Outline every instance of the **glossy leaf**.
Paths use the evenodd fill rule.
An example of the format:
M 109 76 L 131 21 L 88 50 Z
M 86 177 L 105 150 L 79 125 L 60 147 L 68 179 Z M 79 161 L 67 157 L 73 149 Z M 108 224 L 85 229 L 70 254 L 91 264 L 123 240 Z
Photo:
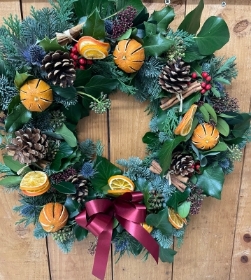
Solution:
M 171 235 L 173 230 L 171 225 L 168 219 L 168 209 L 166 208 L 156 213 L 158 214 L 149 214 L 146 218 L 146 223 L 158 229 L 165 235 Z
M 62 160 L 65 158 L 69 158 L 74 152 L 74 150 L 65 142 L 61 142 L 59 149 L 59 150 L 56 155 L 53 161 L 52 162 L 50 167 L 52 170 L 59 171 L 62 163 Z
M 148 181 L 144 178 L 138 178 L 135 183 L 136 189 L 137 191 L 141 191 L 143 193 L 144 197 L 144 204 L 148 210 L 150 208 L 149 199 L 150 196 L 149 191 L 149 185 Z
M 25 166 L 27 165 L 23 164 L 22 164 L 18 161 L 14 160 L 12 156 L 7 155 L 3 155 L 3 160 L 5 165 L 11 169 L 12 171 L 17 172 L 20 170 L 25 167 L 25 169 L 25 171 L 27 171 L 28 172 L 32 170 L 27 166 L 26 168 Z
M 60 182 L 59 184 L 55 185 L 52 186 L 59 192 L 65 194 L 74 194 L 76 193 L 76 189 L 75 185 L 69 182 Z
M 177 252 L 174 250 L 170 248 L 164 248 L 160 246 L 159 251 L 159 257 L 163 263 L 164 262 L 172 263 L 174 259 L 174 257 Z
M 158 140 L 158 135 L 157 137 L 156 133 L 152 132 L 147 132 L 143 137 L 142 139 L 143 143 L 147 144 L 151 144 L 156 141 Z
M 15 74 L 14 82 L 15 86 L 19 89 L 24 83 L 31 75 L 26 72 L 24 73 L 20 73 L 16 71 L 16 76 Z
M 235 137 L 242 137 L 245 132 L 246 132 L 250 125 L 251 115 L 247 113 L 243 113 L 238 117 L 241 117 L 241 121 L 234 125 L 232 132 Z
M 155 35 L 157 32 L 157 28 L 156 24 L 148 22 L 144 22 L 145 32 L 145 34 L 150 35 Z
M 212 167 L 212 165 L 210 166 L 205 167 L 203 174 L 199 175 L 198 174 L 197 186 L 199 186 L 207 196 L 211 196 L 216 198 L 219 199 L 221 198 L 221 193 L 223 186 L 224 181 L 224 177 L 225 177 L 221 167 L 217 165 Z
M 204 6 L 204 2 L 205 1 L 201 0 L 200 1 L 197 7 L 185 16 L 184 20 L 181 23 L 178 28 L 179 30 L 183 30 L 186 31 L 191 34 L 196 34 L 200 27 L 200 24 L 201 16 Z
M 61 88 L 63 87 L 57 86 L 51 86 L 51 87 L 55 93 L 62 97 L 63 98 L 68 99 L 72 99 L 76 96 L 77 92 L 77 90 L 73 87 Z
M 74 232 L 75 236 L 78 241 L 84 240 L 87 236 L 88 234 L 88 230 L 87 230 L 83 228 L 77 224 L 74 227 Z
M 184 192 L 182 192 L 178 191 L 174 192 L 167 202 L 167 205 L 174 209 L 176 212 L 178 209 L 178 207 L 180 203 L 185 201 L 188 197 L 191 191 L 189 187 L 187 187 Z
M 95 75 L 97 76 L 93 76 L 89 82 L 85 85 L 85 91 L 87 94 L 94 95 L 99 95 L 102 91 L 104 94 L 108 94 L 110 93 L 117 88 L 118 84 L 118 83 L 117 79 L 107 78 L 103 76 L 99 75 Z
M 7 132 L 12 132 L 17 130 L 21 128 L 23 124 L 25 124 L 31 119 L 32 115 L 32 113 L 25 108 L 22 104 L 20 104 L 7 116 L 5 124 L 5 128 Z
M 96 8 L 93 12 L 87 19 L 84 25 L 83 30 L 83 35 L 86 36 L 90 36 L 98 40 L 103 40 L 105 37 L 105 27 L 104 20 L 101 19 L 98 9 Z
M 217 124 L 217 117 L 216 113 L 214 109 L 210 104 L 206 103 L 203 104 L 203 105 L 206 109 L 215 123 Z
M 8 176 L 0 180 L 0 185 L 5 187 L 7 188 L 11 188 L 11 187 L 19 185 L 22 179 L 20 176 Z
M 17 96 L 14 96 L 9 104 L 8 109 L 8 114 L 12 113 L 21 102 L 20 99 L 20 95 L 15 95 Z
M 175 16 L 173 8 L 169 6 L 167 6 L 162 9 L 163 10 L 158 11 L 154 11 L 152 15 L 150 17 L 148 21 L 151 22 L 156 23 L 157 31 L 160 33 L 166 33 L 169 25 L 173 20 Z
M 66 208 L 69 214 L 69 218 L 72 218 L 78 215 L 79 213 L 80 205 L 76 200 L 72 200 L 72 198 L 68 196 L 64 204 L 64 205 Z
M 203 152 L 204 154 L 208 154 L 216 152 L 226 151 L 228 149 L 228 145 L 227 144 L 223 142 L 219 142 L 214 148 L 208 151 Z
M 145 52 L 146 56 L 152 56 L 157 57 L 168 50 L 174 43 L 173 41 L 165 38 L 164 36 L 159 33 L 160 34 L 154 35 L 149 35 L 144 38 L 144 42 L 143 45 Z
M 226 137 L 229 135 L 230 129 L 228 123 L 223 119 L 219 117 L 217 123 L 216 127 L 219 131 L 219 133 Z
M 64 140 L 65 140 L 70 147 L 76 147 L 77 145 L 77 141 L 76 137 L 71 130 L 69 130 L 65 124 L 62 124 L 62 126 L 56 129 L 55 132 L 61 136 L 62 136 Z
M 199 107 L 199 110 L 202 114 L 205 122 L 209 122 L 209 117 L 210 119 L 209 114 L 207 110 L 204 106 L 205 105 L 203 105 Z
M 47 37 L 44 38 L 44 39 L 39 42 L 39 45 L 47 52 L 60 50 L 65 51 L 67 51 L 67 49 L 61 46 L 58 42 L 56 38 L 52 39 L 50 39 Z
M 104 10 L 108 9 L 109 5 L 114 5 L 114 2 L 109 0 L 91 0 L 93 1 L 87 0 L 77 0 L 79 1 L 75 1 L 73 5 L 74 5 L 74 9 L 77 16 L 80 20 L 83 16 L 90 15 L 96 8 L 100 13 Z
M 195 40 L 199 49 L 200 53 L 203 55 L 211 55 L 217 50 L 221 49 L 229 40 L 230 35 L 229 32 L 228 27 L 226 23 L 222 18 L 214 16 L 208 18 L 195 38 Z
M 74 82 L 74 87 L 84 86 L 91 78 L 92 76 L 91 68 L 85 70 L 81 70 L 77 69 L 76 72 L 76 78 Z

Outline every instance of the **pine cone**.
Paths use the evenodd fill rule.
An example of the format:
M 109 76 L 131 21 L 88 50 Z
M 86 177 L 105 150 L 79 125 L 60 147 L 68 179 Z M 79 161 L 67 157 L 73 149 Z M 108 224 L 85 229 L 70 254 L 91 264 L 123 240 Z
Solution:
M 156 190 L 150 190 L 149 193 L 149 197 L 148 201 L 151 209 L 154 210 L 158 210 L 162 208 L 163 208 L 164 202 L 165 202 L 165 198 L 164 198 L 163 194 Z
M 50 114 L 50 125 L 54 130 L 61 127 L 64 123 L 66 119 L 66 118 L 63 113 L 63 112 L 59 111 L 61 110 L 55 110 L 57 111 L 52 111 Z
M 194 173 L 194 169 L 195 163 L 192 156 L 188 154 L 175 153 L 172 158 L 170 169 L 171 173 L 172 174 L 184 176 L 190 176 Z
M 188 83 L 189 83 L 191 79 L 190 74 L 190 65 L 188 65 L 180 58 L 176 59 L 171 62 L 166 64 L 163 68 L 161 73 L 159 77 L 159 83 L 164 90 L 168 92 L 176 94 L 177 93 L 182 93 L 188 87 Z
M 38 160 L 42 159 L 46 156 L 48 144 L 47 137 L 45 134 L 41 134 L 41 130 L 34 128 L 28 128 L 24 129 L 21 129 L 15 132 L 16 138 L 11 139 L 11 144 L 7 145 L 6 148 L 8 152 L 13 154 L 14 152 L 13 159 L 18 161 L 23 164 L 28 164 L 33 162 L 37 162 Z
M 52 161 L 55 157 L 58 151 L 59 151 L 60 141 L 61 140 L 48 140 L 48 147 L 46 155 L 46 159 L 49 159 L 47 160 Z
M 69 53 L 58 50 L 58 51 L 48 53 L 44 58 L 42 62 L 42 70 L 46 71 L 49 80 L 51 80 L 54 85 L 58 85 L 64 88 L 71 86 L 72 86 L 75 80 L 76 76 L 76 72 L 74 68 L 73 60 L 70 57 Z
M 88 183 L 87 181 L 82 175 L 78 174 L 76 175 L 70 176 L 66 181 L 71 183 L 75 185 L 76 189 L 76 194 L 73 194 L 69 196 L 74 200 L 75 200 L 80 203 L 85 201 L 85 199 L 88 194 Z

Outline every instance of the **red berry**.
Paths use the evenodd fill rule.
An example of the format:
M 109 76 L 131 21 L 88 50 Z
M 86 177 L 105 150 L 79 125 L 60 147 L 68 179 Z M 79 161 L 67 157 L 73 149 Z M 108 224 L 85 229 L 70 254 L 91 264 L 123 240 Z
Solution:
M 203 88 L 200 92 L 202 93 L 200 94 L 205 94 L 206 90 L 204 89 Z
M 75 55 L 74 54 L 74 53 L 70 53 L 70 56 L 73 60 Z
M 78 57 L 75 53 L 73 57 L 74 60 L 78 60 Z
M 191 75 L 192 79 L 196 79 L 197 77 L 197 73 L 195 72 L 194 71 Z
M 84 65 L 86 64 L 86 59 L 82 58 L 79 59 L 79 64 Z
M 85 68 L 82 64 L 81 66 L 80 64 L 79 69 L 84 70 Z
M 205 88 L 206 90 L 210 90 L 211 89 L 211 85 L 209 84 L 207 84 Z
M 209 82 L 210 82 L 212 78 L 210 77 L 212 76 L 208 76 L 207 78 L 206 76 L 206 81 Z
M 204 82 L 202 82 L 201 85 L 202 88 L 205 88 L 207 84 Z
M 206 78 L 210 75 L 206 72 L 202 72 L 202 74 L 201 74 L 203 78 Z
M 77 54 L 78 52 L 77 48 L 75 46 L 71 49 L 72 53 L 73 53 Z
M 87 64 L 89 65 L 93 64 L 93 61 L 91 60 L 87 60 Z

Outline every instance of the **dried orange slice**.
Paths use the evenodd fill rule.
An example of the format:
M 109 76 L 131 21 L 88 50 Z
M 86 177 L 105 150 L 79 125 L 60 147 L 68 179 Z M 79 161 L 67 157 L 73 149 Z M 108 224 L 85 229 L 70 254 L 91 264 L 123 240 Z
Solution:
M 29 196 L 35 196 L 40 195 L 46 192 L 50 187 L 50 183 L 48 177 L 46 173 L 41 171 L 30 171 L 32 172 L 28 172 L 22 179 L 20 184 L 20 188 L 23 192 L 25 194 Z
M 107 192 L 109 195 L 118 196 L 122 195 L 127 192 L 132 192 L 129 190 L 108 190 Z
M 20 89 L 20 99 L 22 103 L 29 111 L 36 112 L 41 112 L 48 108 L 51 104 L 53 101 L 53 95 L 52 90 L 48 84 L 43 81 L 39 79 L 35 79 L 31 80 L 28 80 Z
M 151 233 L 153 229 L 153 227 L 145 223 L 142 223 L 141 226 L 149 233 Z
M 168 208 L 168 215 L 169 221 L 173 226 L 174 227 L 177 229 L 181 229 L 183 226 L 185 222 L 183 218 L 180 217 L 178 213 L 175 212 L 172 208 Z
M 90 36 L 84 36 L 80 38 L 77 44 L 78 51 L 80 54 L 81 55 L 87 59 L 102 59 L 108 56 L 108 52 L 110 48 L 110 45 L 111 44 L 102 42 Z
M 174 132 L 175 135 L 179 135 L 184 136 L 188 135 L 191 130 L 194 116 L 196 112 L 198 105 L 194 104 L 193 104 L 186 113 L 183 117 L 181 121 L 177 127 L 176 128 Z
M 134 183 L 128 177 L 121 175 L 113 175 L 115 176 L 111 176 L 108 181 L 108 184 L 112 191 L 113 190 L 124 191 L 124 190 L 133 191 L 135 187 Z

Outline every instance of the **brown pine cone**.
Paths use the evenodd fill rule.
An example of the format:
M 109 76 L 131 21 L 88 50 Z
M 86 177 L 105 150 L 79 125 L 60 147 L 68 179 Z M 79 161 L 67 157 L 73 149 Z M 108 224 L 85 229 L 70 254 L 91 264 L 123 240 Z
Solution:
M 76 193 L 75 194 L 71 194 L 70 197 L 74 200 L 75 200 L 80 203 L 85 201 L 85 199 L 88 194 L 88 183 L 87 181 L 82 175 L 78 174 L 76 175 L 70 176 L 66 181 L 71 183 L 75 185 L 76 189 Z
M 76 78 L 76 71 L 73 64 L 73 60 L 70 57 L 69 53 L 58 50 L 54 52 L 49 52 L 44 58 L 42 62 L 42 70 L 46 71 L 48 78 L 54 85 L 58 85 L 61 87 L 65 88 L 73 85 L 74 82 Z
M 193 175 L 195 163 L 192 156 L 188 154 L 175 153 L 172 158 L 170 169 L 171 174 L 179 175 L 184 176 L 189 176 Z
M 11 139 L 11 143 L 6 146 L 8 153 L 13 155 L 13 159 L 18 161 L 23 164 L 29 164 L 33 162 L 36 162 L 42 159 L 46 156 L 48 145 L 47 137 L 44 133 L 43 135 L 40 130 L 35 128 L 27 128 L 25 129 L 21 129 L 15 132 L 16 138 Z

